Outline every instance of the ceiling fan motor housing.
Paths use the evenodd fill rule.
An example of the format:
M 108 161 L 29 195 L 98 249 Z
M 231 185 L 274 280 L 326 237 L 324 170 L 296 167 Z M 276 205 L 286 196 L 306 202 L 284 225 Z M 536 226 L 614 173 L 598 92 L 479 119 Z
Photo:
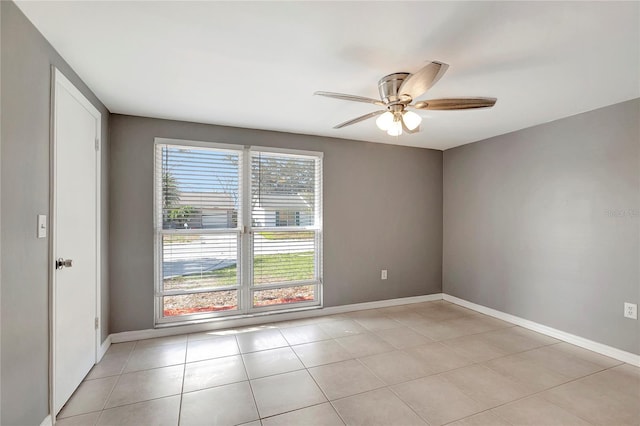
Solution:
M 395 74 L 390 74 L 381 78 L 378 83 L 378 87 L 381 99 L 386 104 L 397 102 L 410 102 L 412 98 L 405 96 L 399 96 L 399 90 L 403 82 L 411 73 L 393 73 Z

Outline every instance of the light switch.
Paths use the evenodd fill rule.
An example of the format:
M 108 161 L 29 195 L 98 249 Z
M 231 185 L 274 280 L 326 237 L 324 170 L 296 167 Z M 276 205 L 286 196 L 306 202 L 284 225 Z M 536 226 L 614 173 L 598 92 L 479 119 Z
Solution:
M 46 238 L 47 234 L 47 216 L 45 215 L 38 215 L 37 218 L 37 238 Z

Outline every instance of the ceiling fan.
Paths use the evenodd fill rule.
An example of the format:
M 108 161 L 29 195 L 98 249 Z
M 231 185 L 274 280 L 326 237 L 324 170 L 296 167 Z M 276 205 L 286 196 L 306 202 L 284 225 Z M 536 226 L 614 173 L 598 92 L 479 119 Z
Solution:
M 404 131 L 411 134 L 420 131 L 421 116 L 408 109 L 425 110 L 460 110 L 492 107 L 498 99 L 486 97 L 466 98 L 446 98 L 420 101 L 412 104 L 413 100 L 420 96 L 437 83 L 450 66 L 434 60 L 414 74 L 403 72 L 390 74 L 381 78 L 378 85 L 381 100 L 358 96 L 338 93 L 318 91 L 313 94 L 317 95 L 351 101 L 361 102 L 374 104 L 385 108 L 347 121 L 334 126 L 335 130 L 344 127 L 378 116 L 376 123 L 379 128 L 392 136 L 399 136 Z

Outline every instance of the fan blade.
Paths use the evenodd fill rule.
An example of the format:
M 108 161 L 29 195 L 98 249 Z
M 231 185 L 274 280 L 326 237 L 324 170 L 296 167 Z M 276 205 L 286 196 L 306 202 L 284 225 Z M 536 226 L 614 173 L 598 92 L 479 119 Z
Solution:
M 424 93 L 435 84 L 444 74 L 450 65 L 434 61 L 424 67 L 417 72 L 411 75 L 405 79 L 398 92 L 400 94 L 405 94 L 411 96 L 412 99 L 415 99 Z
M 403 118 L 401 121 L 403 131 L 407 133 L 408 134 L 412 134 L 417 133 L 421 130 L 419 125 L 414 130 L 410 130 L 406 125 Z
M 338 129 L 344 127 L 360 122 L 384 113 L 387 110 L 379 110 L 353 119 L 339 124 L 335 126 L 334 125 L 334 129 Z
M 497 98 L 446 98 L 444 99 L 437 99 L 421 101 L 411 106 L 415 108 L 425 110 L 462 110 L 466 109 L 489 108 L 495 105 Z
M 384 103 L 379 100 L 374 99 L 370 98 L 352 95 L 330 92 L 317 91 L 313 94 L 316 95 L 322 96 L 344 100 L 376 104 L 377 105 L 384 106 Z

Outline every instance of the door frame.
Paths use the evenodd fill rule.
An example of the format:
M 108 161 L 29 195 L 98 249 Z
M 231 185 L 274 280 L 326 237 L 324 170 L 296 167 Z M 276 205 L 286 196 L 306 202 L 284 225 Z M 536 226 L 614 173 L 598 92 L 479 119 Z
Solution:
M 52 65 L 51 70 L 50 123 L 50 156 L 49 225 L 49 245 L 48 249 L 49 306 L 49 406 L 53 425 L 58 414 L 55 409 L 56 379 L 55 373 L 56 325 L 56 294 L 55 251 L 57 239 L 56 195 L 58 190 L 56 181 L 57 161 L 56 113 L 56 98 L 59 85 L 63 86 L 96 120 L 95 154 L 96 228 L 96 265 L 95 288 L 96 294 L 94 310 L 98 322 L 95 329 L 94 346 L 94 359 L 96 364 L 100 359 L 102 318 L 101 313 L 101 170 L 102 148 L 102 114 L 59 69 Z

